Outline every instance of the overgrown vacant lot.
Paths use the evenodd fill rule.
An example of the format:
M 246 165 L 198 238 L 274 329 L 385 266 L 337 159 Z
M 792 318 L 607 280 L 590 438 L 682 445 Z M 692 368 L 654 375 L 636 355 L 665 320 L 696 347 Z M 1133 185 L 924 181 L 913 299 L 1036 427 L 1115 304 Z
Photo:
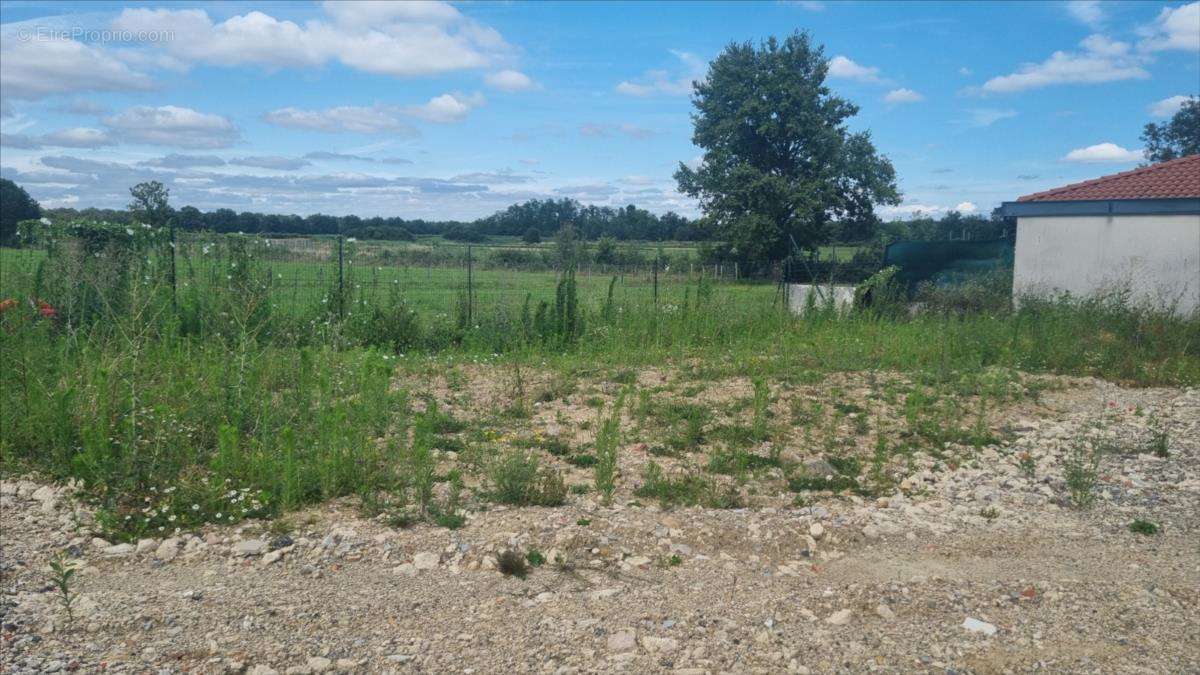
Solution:
M 1195 545 L 1200 509 L 1200 335 L 1195 321 L 1106 301 L 1027 302 L 1017 311 L 983 287 L 936 296 L 914 315 L 901 305 L 789 315 L 778 305 L 705 280 L 670 288 L 666 297 L 581 292 L 572 272 L 557 275 L 552 300 L 477 307 L 466 316 L 417 313 L 401 293 L 337 310 L 326 304 L 279 310 L 256 262 L 230 264 L 205 293 L 171 293 L 157 260 L 139 249 L 66 247 L 34 281 L 46 291 L 0 309 L 0 455 L 3 480 L 0 646 L 7 671 L 97 670 L 234 672 L 401 671 L 811 671 L 1196 670 L 1200 561 Z
M 383 371 L 386 390 L 356 395 L 391 396 L 391 413 L 378 438 L 374 482 L 346 497 L 291 511 L 268 503 L 271 491 L 228 491 L 225 509 L 260 508 L 279 517 L 170 529 L 194 508 L 221 523 L 208 504 L 187 504 L 205 492 L 185 480 L 152 505 L 168 514 L 164 531 L 143 530 L 125 543 L 101 538 L 134 530 L 101 520 L 63 489 L 15 478 L 3 484 L 6 667 L 15 673 L 65 669 L 321 672 L 446 671 L 930 671 L 1081 670 L 1157 672 L 1200 668 L 1200 559 L 1194 543 L 1200 526 L 1200 394 L 1194 389 L 1120 387 L 1097 379 L 1021 374 L 1000 367 L 950 375 L 798 370 L 742 377 L 731 364 L 699 358 L 645 367 L 434 357 L 411 358 Z M 48 559 L 63 548 L 80 564 L 70 620 L 43 572 Z

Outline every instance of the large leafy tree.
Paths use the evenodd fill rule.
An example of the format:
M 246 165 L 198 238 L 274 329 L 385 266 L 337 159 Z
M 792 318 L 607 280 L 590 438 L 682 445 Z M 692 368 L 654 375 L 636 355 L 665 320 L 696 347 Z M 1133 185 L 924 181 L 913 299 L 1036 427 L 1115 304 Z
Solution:
M 825 83 L 828 66 L 822 47 L 813 45 L 807 33 L 797 32 L 781 42 L 772 37 L 756 47 L 750 43 L 731 44 L 712 62 L 706 79 L 694 84 L 693 142 L 705 151 L 697 169 L 681 164 L 675 175 L 681 192 L 698 198 L 705 216 L 738 255 L 745 258 L 780 259 L 788 256 L 794 245 L 811 251 L 829 238 L 837 221 L 872 222 L 874 205 L 900 203 L 893 164 L 875 151 L 868 132 L 850 133 L 845 122 L 859 111 L 856 105 L 833 94 Z
M 24 189 L 7 179 L 0 179 L 0 243 L 9 243 L 14 240 L 18 223 L 24 220 L 40 218 L 41 214 L 40 206 Z
M 1148 162 L 1160 162 L 1200 153 L 1200 99 L 1192 97 L 1185 102 L 1167 123 L 1160 124 L 1150 123 L 1145 125 L 1141 138 L 1145 144 L 1145 154 Z
M 169 190 L 159 181 L 150 181 L 137 184 L 129 189 L 132 199 L 128 208 L 137 221 L 156 227 L 161 227 L 167 224 L 171 217 L 173 211 L 169 205 Z

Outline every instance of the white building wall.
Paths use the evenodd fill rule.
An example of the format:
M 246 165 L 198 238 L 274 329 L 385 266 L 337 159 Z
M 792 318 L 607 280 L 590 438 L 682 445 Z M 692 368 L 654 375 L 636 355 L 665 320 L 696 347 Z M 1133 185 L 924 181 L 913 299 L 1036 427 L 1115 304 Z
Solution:
M 1014 297 L 1050 294 L 1065 291 L 1082 296 L 1127 287 L 1135 302 L 1174 306 L 1179 313 L 1188 314 L 1200 309 L 1200 215 L 1117 215 L 1098 216 L 1020 217 L 1018 221 L 1014 263 Z
M 789 310 L 798 315 L 803 315 L 810 303 L 815 307 L 819 309 L 831 304 L 839 312 L 846 312 L 853 306 L 855 285 L 805 284 L 787 284 L 787 298 Z

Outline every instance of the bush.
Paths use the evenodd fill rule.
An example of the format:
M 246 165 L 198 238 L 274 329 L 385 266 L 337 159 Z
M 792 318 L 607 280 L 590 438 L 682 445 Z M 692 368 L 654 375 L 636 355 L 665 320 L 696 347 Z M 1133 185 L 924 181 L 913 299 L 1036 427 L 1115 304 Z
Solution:
M 701 505 L 710 508 L 739 508 L 743 503 L 740 495 L 734 486 L 722 489 L 713 481 L 695 472 L 684 472 L 672 478 L 665 475 L 661 467 L 655 461 L 649 461 L 643 470 L 642 485 L 633 492 L 637 497 L 656 499 L 664 509 L 674 505 L 694 506 Z
M 1006 313 L 1012 310 L 1012 268 L 1005 268 L 979 275 L 975 275 L 955 284 L 937 285 L 930 282 L 923 283 L 917 288 L 916 301 L 922 304 L 925 311 L 962 314 L 975 313 Z
M 859 311 L 867 312 L 879 316 L 895 317 L 904 314 L 907 302 L 905 287 L 895 278 L 900 268 L 893 266 L 882 268 L 857 286 L 854 293 L 854 308 Z
M 416 311 L 409 306 L 397 292 L 393 292 L 389 302 L 385 303 L 365 302 L 357 303 L 347 317 L 345 327 L 347 337 L 356 344 L 384 349 L 393 353 L 399 353 L 409 350 L 422 344 L 423 338 L 421 323 Z
M 551 468 L 540 466 L 536 457 L 521 450 L 512 450 L 493 465 L 489 473 L 491 485 L 490 498 L 499 503 L 520 506 L 559 506 L 565 503 L 567 491 L 561 474 Z

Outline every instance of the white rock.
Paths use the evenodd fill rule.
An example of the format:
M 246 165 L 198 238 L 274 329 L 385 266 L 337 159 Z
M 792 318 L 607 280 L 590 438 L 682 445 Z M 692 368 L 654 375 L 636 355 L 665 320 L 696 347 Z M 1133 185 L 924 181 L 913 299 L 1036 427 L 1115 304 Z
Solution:
M 307 665 L 311 673 L 323 673 L 329 670 L 332 666 L 332 662 L 330 659 L 323 657 L 316 656 L 308 658 Z
M 967 617 L 963 622 L 962 627 L 969 631 L 983 634 L 987 636 L 993 636 L 997 631 L 997 627 L 993 624 L 976 619 L 972 617 Z
M 851 620 L 852 616 L 852 610 L 848 609 L 843 609 L 834 613 L 825 619 L 826 623 L 839 626 L 848 624 Z
M 642 646 L 647 652 L 654 653 L 662 653 L 671 652 L 677 649 L 678 645 L 678 641 L 672 638 L 664 638 L 652 636 L 644 636 L 641 641 Z
M 610 651 L 617 652 L 629 652 L 635 650 L 637 645 L 637 640 L 634 631 L 630 630 L 623 630 L 612 634 L 608 637 L 607 644 Z
M 825 533 L 825 529 L 822 524 L 818 523 L 812 523 L 809 528 L 809 533 L 813 538 L 818 540 L 822 538 Z
M 180 542 L 179 538 L 175 537 L 171 537 L 162 541 L 156 549 L 155 556 L 158 560 L 169 561 L 175 558 L 178 554 Z
M 396 575 L 408 576 L 410 577 L 415 575 L 417 571 L 416 567 L 411 563 L 404 563 L 392 569 L 392 573 Z
M 140 554 L 148 552 L 155 549 L 158 544 L 157 540 L 150 538 L 139 539 L 136 545 L 136 552 Z
M 439 554 L 431 552 L 423 552 L 415 555 L 413 560 L 413 564 L 416 570 L 430 570 L 436 568 L 439 562 Z
M 601 600 L 613 597 L 621 593 L 621 589 L 617 588 L 609 588 L 593 591 L 588 594 L 588 600 Z
M 250 539 L 237 542 L 230 548 L 235 555 L 246 557 L 260 555 L 265 552 L 269 548 L 267 542 L 257 539 Z
M 887 621 L 892 621 L 895 617 L 894 613 L 887 605 L 881 604 L 876 607 L 876 614 L 881 618 Z
M 248 671 L 248 675 L 278 675 L 277 671 L 265 665 L 257 665 Z
M 133 544 L 125 543 L 114 545 L 106 547 L 103 551 L 104 555 L 113 557 L 130 555 L 136 552 L 136 548 Z

